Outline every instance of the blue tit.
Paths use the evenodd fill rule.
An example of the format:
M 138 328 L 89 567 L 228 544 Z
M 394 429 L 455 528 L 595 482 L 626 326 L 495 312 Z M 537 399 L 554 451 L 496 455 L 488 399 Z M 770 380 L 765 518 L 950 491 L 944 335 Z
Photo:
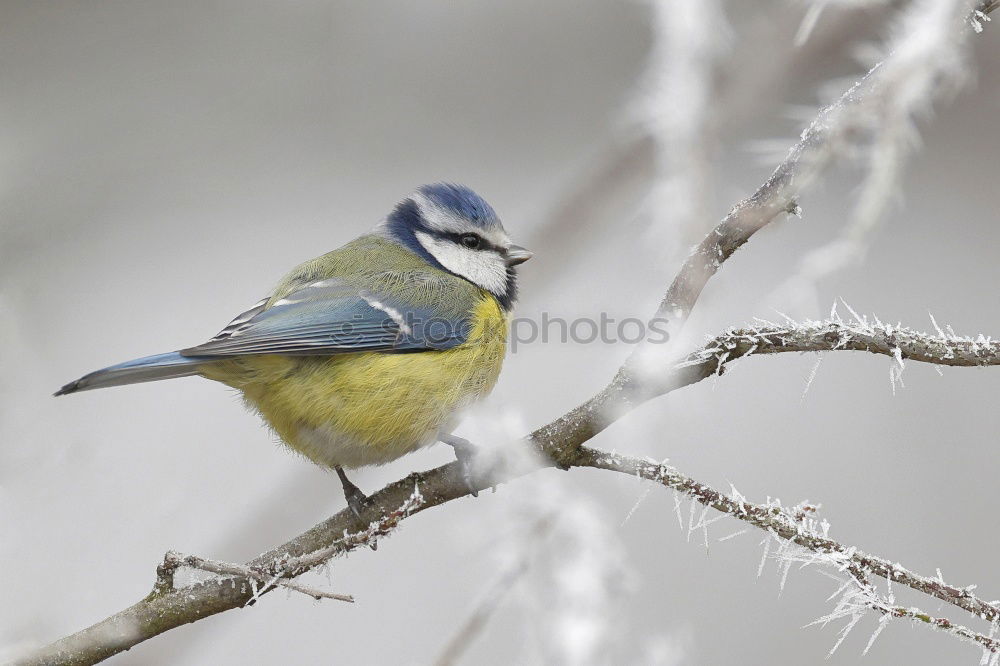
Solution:
M 516 267 L 533 254 L 512 243 L 492 207 L 470 188 L 449 183 L 422 186 L 403 201 L 371 231 L 340 248 L 295 267 L 269 295 L 231 321 L 222 331 L 205 343 L 177 351 L 136 359 L 93 372 L 62 387 L 55 395 L 196 374 L 238 389 L 248 407 L 259 413 L 285 444 L 319 465 L 337 471 L 349 503 L 356 515 L 366 498 L 344 473 L 344 469 L 386 463 L 439 440 L 453 446 L 471 490 L 469 442 L 451 434 L 463 409 L 488 394 L 497 381 L 505 352 L 510 313 L 516 297 Z

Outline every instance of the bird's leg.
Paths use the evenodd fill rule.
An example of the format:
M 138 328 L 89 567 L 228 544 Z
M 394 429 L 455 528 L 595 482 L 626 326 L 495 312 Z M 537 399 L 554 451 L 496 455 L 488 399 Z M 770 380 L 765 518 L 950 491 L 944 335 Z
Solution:
M 360 520 L 360 512 L 368 498 L 359 488 L 348 479 L 342 467 L 336 465 L 334 468 L 341 481 L 348 506 L 354 515 L 356 519 Z
M 438 437 L 440 441 L 452 447 L 454 450 L 459 467 L 462 479 L 473 497 L 478 497 L 478 491 L 473 481 L 473 474 L 474 460 L 477 454 L 476 446 L 472 444 L 469 440 L 450 434 L 442 434 Z

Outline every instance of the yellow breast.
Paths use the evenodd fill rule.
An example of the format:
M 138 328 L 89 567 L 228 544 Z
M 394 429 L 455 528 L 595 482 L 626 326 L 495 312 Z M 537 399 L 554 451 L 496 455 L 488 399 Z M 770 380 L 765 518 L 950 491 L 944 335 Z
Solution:
M 206 367 L 203 374 L 241 390 L 248 405 L 259 412 L 286 444 L 320 465 L 350 467 L 387 463 L 419 447 L 435 443 L 439 432 L 449 432 L 456 424 L 460 410 L 491 391 L 498 378 L 506 348 L 508 318 L 494 297 L 485 292 L 473 310 L 469 339 L 451 350 L 407 353 L 356 353 L 317 357 L 260 355 L 239 357 Z

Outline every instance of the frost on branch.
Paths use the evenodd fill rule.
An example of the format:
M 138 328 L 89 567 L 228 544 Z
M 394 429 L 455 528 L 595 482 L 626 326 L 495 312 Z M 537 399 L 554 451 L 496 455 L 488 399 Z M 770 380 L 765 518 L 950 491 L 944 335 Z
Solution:
M 396 510 L 387 512 L 360 531 L 348 533 L 327 547 L 296 557 L 288 555 L 276 558 L 266 563 L 235 564 L 169 551 L 157 569 L 157 578 L 151 597 L 163 595 L 177 589 L 174 585 L 176 572 L 184 567 L 213 574 L 223 578 L 230 578 L 234 587 L 249 588 L 250 594 L 247 605 L 254 603 L 264 594 L 279 586 L 318 599 L 332 599 L 354 603 L 353 596 L 327 592 L 290 580 L 318 567 L 326 565 L 331 558 L 362 546 L 370 546 L 374 551 L 378 539 L 391 533 L 401 521 L 425 502 L 419 488 L 415 485 L 412 493 Z
M 897 323 L 889 324 L 874 316 L 870 319 L 857 313 L 845 304 L 851 316 L 843 319 L 834 305 L 829 318 L 820 321 L 810 320 L 796 321 L 786 317 L 786 321 L 781 324 L 757 318 L 754 325 L 728 329 L 688 356 L 674 367 L 679 370 L 687 368 L 700 370 L 703 376 L 722 373 L 728 364 L 751 355 L 787 352 L 817 352 L 841 350 L 864 351 L 890 357 L 890 380 L 894 390 L 897 383 L 901 384 L 906 361 L 911 360 L 938 365 L 962 367 L 1000 365 L 1000 342 L 982 334 L 975 336 L 959 336 L 948 326 L 943 330 L 931 316 L 935 333 L 920 332 Z
M 639 476 L 679 492 L 675 506 L 683 530 L 685 523 L 680 507 L 682 497 L 692 500 L 686 527 L 689 534 L 702 530 L 707 544 L 707 526 L 723 516 L 730 516 L 765 531 L 764 550 L 759 570 L 761 572 L 769 557 L 778 561 L 782 588 L 792 566 L 820 565 L 838 577 L 843 585 L 830 598 L 839 598 L 834 611 L 820 619 L 820 624 L 839 619 L 848 619 L 834 650 L 866 612 L 873 610 L 883 615 L 922 623 L 977 644 L 992 655 L 1000 651 L 1000 642 L 946 618 L 932 616 L 920 609 L 897 604 L 890 585 L 896 583 L 950 604 L 994 625 L 1000 623 L 1000 605 L 984 601 L 974 595 L 975 586 L 958 587 L 945 582 L 939 573 L 936 577 L 921 576 L 898 564 L 833 540 L 829 535 L 830 524 L 817 516 L 818 506 L 805 501 L 787 508 L 780 500 L 770 498 L 762 504 L 750 502 L 734 488 L 726 494 L 684 475 L 669 465 L 608 452 L 585 450 L 589 457 L 585 465 Z M 887 595 L 880 595 L 870 582 L 872 576 L 884 578 L 890 586 Z M 869 642 L 869 647 L 888 620 L 880 619 L 879 627 Z M 708 518 L 710 508 L 723 515 Z M 736 535 L 729 535 L 719 540 L 724 541 Z M 703 506 L 699 512 L 695 502 Z
M 834 610 L 805 626 L 824 625 L 834 621 L 847 620 L 838 633 L 838 639 L 830 651 L 831 655 L 835 652 L 858 623 L 870 610 L 880 614 L 879 620 L 863 651 L 865 655 L 892 618 L 904 619 L 914 623 L 924 623 L 966 641 L 979 645 L 983 651 L 983 658 L 980 663 L 995 666 L 1000 658 L 1000 643 L 994 637 L 998 625 L 992 622 L 989 634 L 985 635 L 943 617 L 935 617 L 916 607 L 897 604 L 890 581 L 885 594 L 881 593 L 867 579 L 863 571 L 852 571 L 846 576 L 833 578 L 842 583 L 829 599 L 836 599 Z
M 983 23 L 992 21 L 988 14 L 981 10 L 975 10 L 970 18 L 970 23 L 973 29 L 977 33 L 981 33 L 984 28 Z

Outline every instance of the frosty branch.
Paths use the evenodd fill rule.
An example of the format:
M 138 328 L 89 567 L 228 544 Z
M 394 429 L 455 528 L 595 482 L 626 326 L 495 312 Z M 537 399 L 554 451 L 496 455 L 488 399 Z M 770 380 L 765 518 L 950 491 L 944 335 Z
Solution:
M 638 404 L 716 373 L 733 360 L 751 355 L 792 351 L 866 351 L 889 356 L 900 366 L 908 359 L 943 365 L 1000 365 L 998 344 L 984 338 L 968 339 L 940 331 L 932 336 L 859 318 L 849 322 L 834 316 L 828 321 L 762 325 L 727 331 L 661 374 L 650 377 L 641 372 L 635 356 L 626 361 L 608 386 L 582 405 L 530 434 L 526 439 L 547 461 L 527 468 L 500 467 L 479 482 L 482 488 L 549 466 L 594 468 L 639 476 L 676 490 L 706 507 L 751 524 L 784 543 L 791 544 L 852 575 L 863 592 L 866 575 L 879 576 L 945 602 L 994 623 L 1000 618 L 1000 609 L 977 598 L 971 591 L 913 573 L 884 559 L 838 543 L 782 507 L 748 503 L 734 493 L 728 496 L 663 465 L 591 449 L 583 445 Z M 373 545 L 409 516 L 470 494 L 455 463 L 410 475 L 374 493 L 362 512 L 360 525 L 347 509 L 242 566 L 169 553 L 161 567 L 153 591 L 144 599 L 88 628 L 61 639 L 22 660 L 22 664 L 93 664 L 174 628 L 231 609 L 240 608 L 295 577 L 359 547 Z M 720 268 L 753 234 L 784 214 L 799 212 L 797 199 L 837 154 L 838 144 L 855 126 L 853 120 L 866 113 L 877 114 L 869 105 L 887 85 L 885 64 L 876 66 L 837 101 L 823 109 L 763 185 L 733 209 L 687 258 L 656 312 L 681 328 L 708 282 Z M 866 597 L 861 605 L 887 614 L 922 621 L 976 642 L 994 654 L 1000 647 L 993 639 L 943 619 Z M 222 576 L 176 590 L 171 573 L 179 566 L 193 566 Z M 971 23 L 980 29 L 1000 0 L 981 1 Z
M 174 588 L 174 574 L 178 569 L 185 567 L 223 576 L 234 576 L 242 578 L 249 582 L 254 594 L 258 595 L 273 587 L 278 586 L 309 596 L 317 600 L 330 599 L 354 603 L 353 596 L 333 593 L 303 585 L 287 579 L 291 574 L 289 570 L 283 569 L 276 573 L 268 573 L 249 566 L 218 561 L 171 551 L 165 555 L 163 563 L 157 567 L 157 580 L 155 590 L 169 590 Z
M 888 356 L 894 360 L 894 373 L 898 376 L 905 367 L 905 359 L 942 366 L 967 367 L 1000 365 L 1000 342 L 983 335 L 975 337 L 959 336 L 948 326 L 947 333 L 934 322 L 936 334 L 921 333 L 902 326 L 883 323 L 876 318 L 872 321 L 852 311 L 853 321 L 842 319 L 834 308 L 828 320 L 796 322 L 789 320 L 785 325 L 759 320 L 759 325 L 728 330 L 710 340 L 707 344 L 678 363 L 662 389 L 672 390 L 679 381 L 690 383 L 712 375 L 721 374 L 728 363 L 753 355 L 787 352 L 821 352 L 842 350 L 861 351 Z
M 969 587 L 961 588 L 946 583 L 942 580 L 919 575 L 896 563 L 840 543 L 828 537 L 828 523 L 814 519 L 815 508 L 805 504 L 790 508 L 773 501 L 765 505 L 749 502 L 733 488 L 728 495 L 687 476 L 671 466 L 616 453 L 581 447 L 577 462 L 579 466 L 610 470 L 646 479 L 674 490 L 705 507 L 750 524 L 784 542 L 798 546 L 811 555 L 809 559 L 797 558 L 802 563 L 825 564 L 847 573 L 857 587 L 866 593 L 864 605 L 877 611 L 922 622 L 975 642 L 993 653 L 1000 652 L 1000 644 L 991 637 L 980 634 L 944 618 L 935 618 L 920 610 L 893 605 L 874 592 L 867 580 L 867 575 L 874 575 L 905 586 L 955 606 L 991 623 L 1000 622 L 1000 606 L 977 598 Z M 688 530 L 704 530 L 707 538 L 707 526 L 716 519 L 707 520 L 704 512 L 697 521 L 692 520 Z M 786 564 L 794 560 L 785 557 Z

